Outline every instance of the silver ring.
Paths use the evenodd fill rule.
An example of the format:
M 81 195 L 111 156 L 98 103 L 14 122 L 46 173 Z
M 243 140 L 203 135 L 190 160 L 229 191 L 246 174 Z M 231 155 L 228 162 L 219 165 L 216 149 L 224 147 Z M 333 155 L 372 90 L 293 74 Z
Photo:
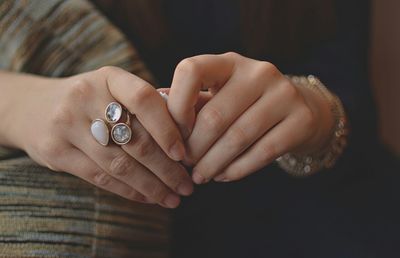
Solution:
M 91 132 L 96 141 L 102 145 L 107 146 L 109 142 L 110 136 L 114 143 L 121 145 L 128 144 L 132 137 L 131 122 L 130 112 L 120 104 L 116 102 L 112 102 L 107 105 L 104 113 L 105 117 L 105 121 L 102 119 L 96 119 L 92 121 L 91 128 Z M 126 112 L 126 122 L 119 122 L 124 112 Z M 111 127 L 111 131 L 110 133 L 109 127 Z

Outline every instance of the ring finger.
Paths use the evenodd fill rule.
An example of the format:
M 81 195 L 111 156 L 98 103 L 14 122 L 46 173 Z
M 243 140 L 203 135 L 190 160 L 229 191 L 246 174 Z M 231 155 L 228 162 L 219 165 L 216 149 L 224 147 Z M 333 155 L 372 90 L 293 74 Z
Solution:
M 81 134 L 72 135 L 71 143 L 83 152 L 110 176 L 119 180 L 125 183 L 145 196 L 165 207 L 174 208 L 178 206 L 180 202 L 179 196 L 174 193 L 152 173 L 118 146 L 112 144 L 105 147 L 96 142 L 88 129 L 91 126 L 89 120 L 85 127 L 76 129 L 75 132 L 85 132 Z
M 146 197 L 137 191 L 126 184 L 110 176 L 106 173 L 92 160 L 84 153 L 79 150 L 75 148 L 70 148 L 72 149 L 65 153 L 66 157 L 59 159 L 60 165 L 63 171 L 73 174 L 94 185 L 108 191 L 123 197 L 130 200 L 146 203 L 152 203 Z
M 182 195 L 190 195 L 193 191 L 193 184 L 189 175 L 183 166 L 179 163 L 169 158 L 163 151 L 141 124 L 136 118 L 133 118 L 131 127 L 132 129 L 132 138 L 129 143 L 121 146 L 123 150 L 153 173 L 171 189 Z

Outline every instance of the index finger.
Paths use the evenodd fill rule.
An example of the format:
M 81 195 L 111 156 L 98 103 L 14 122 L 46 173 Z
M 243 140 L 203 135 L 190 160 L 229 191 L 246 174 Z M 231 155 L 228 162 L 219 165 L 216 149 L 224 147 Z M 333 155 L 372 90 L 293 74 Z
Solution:
M 137 118 L 140 122 L 166 154 L 172 159 L 178 161 L 182 160 L 185 154 L 185 151 L 182 138 L 178 129 L 168 110 L 166 103 L 154 87 L 147 82 L 136 76 L 121 69 L 113 67 L 107 67 L 106 74 L 107 85 L 112 96 L 123 105 L 127 108 L 130 113 L 135 114 Z
M 204 89 L 208 89 L 212 91 L 218 91 L 230 78 L 233 72 L 234 66 L 233 58 L 229 58 L 229 55 L 235 55 L 232 53 L 226 53 L 228 54 L 216 55 L 201 55 L 185 59 L 178 64 L 175 71 L 169 95 L 168 104 L 168 109 L 175 121 L 178 125 L 184 138 L 188 137 L 193 127 L 195 120 L 195 108 L 198 101 L 199 92 Z

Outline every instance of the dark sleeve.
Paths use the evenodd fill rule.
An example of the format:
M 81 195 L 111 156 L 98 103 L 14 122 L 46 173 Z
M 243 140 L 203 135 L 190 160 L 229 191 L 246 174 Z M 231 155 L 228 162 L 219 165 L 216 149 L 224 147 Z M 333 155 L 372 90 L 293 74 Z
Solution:
M 349 120 L 351 128 L 351 133 L 349 141 L 352 154 L 358 153 L 361 154 L 367 145 L 373 145 L 377 143 L 376 120 L 376 112 L 368 78 L 369 15 L 369 1 L 351 1 L 335 0 L 336 10 L 336 30 L 334 38 L 311 51 L 311 53 L 306 60 L 292 67 L 290 73 L 307 75 L 312 74 L 320 78 L 325 85 L 341 99 L 346 110 Z

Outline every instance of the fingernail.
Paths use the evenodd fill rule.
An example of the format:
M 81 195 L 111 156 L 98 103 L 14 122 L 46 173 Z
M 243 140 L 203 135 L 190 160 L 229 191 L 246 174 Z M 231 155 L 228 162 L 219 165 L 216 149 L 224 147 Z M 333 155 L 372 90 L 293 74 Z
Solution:
M 179 194 L 187 196 L 192 194 L 193 192 L 193 183 L 190 181 L 186 181 L 182 183 L 177 187 L 177 191 Z
M 205 179 L 202 175 L 196 172 L 194 172 L 192 176 L 192 179 L 194 183 L 199 184 L 205 183 L 206 180 Z
M 171 148 L 169 152 L 172 159 L 174 159 L 176 161 L 180 161 L 184 158 L 185 150 L 183 145 L 178 139 L 176 142 Z
M 222 174 L 223 175 L 220 175 L 214 178 L 214 181 L 219 182 L 227 182 L 231 181 L 227 178 L 226 177 L 226 176 Z
M 179 206 L 180 202 L 180 197 L 175 194 L 168 194 L 164 200 L 163 201 L 164 204 L 169 208 L 175 208 Z

